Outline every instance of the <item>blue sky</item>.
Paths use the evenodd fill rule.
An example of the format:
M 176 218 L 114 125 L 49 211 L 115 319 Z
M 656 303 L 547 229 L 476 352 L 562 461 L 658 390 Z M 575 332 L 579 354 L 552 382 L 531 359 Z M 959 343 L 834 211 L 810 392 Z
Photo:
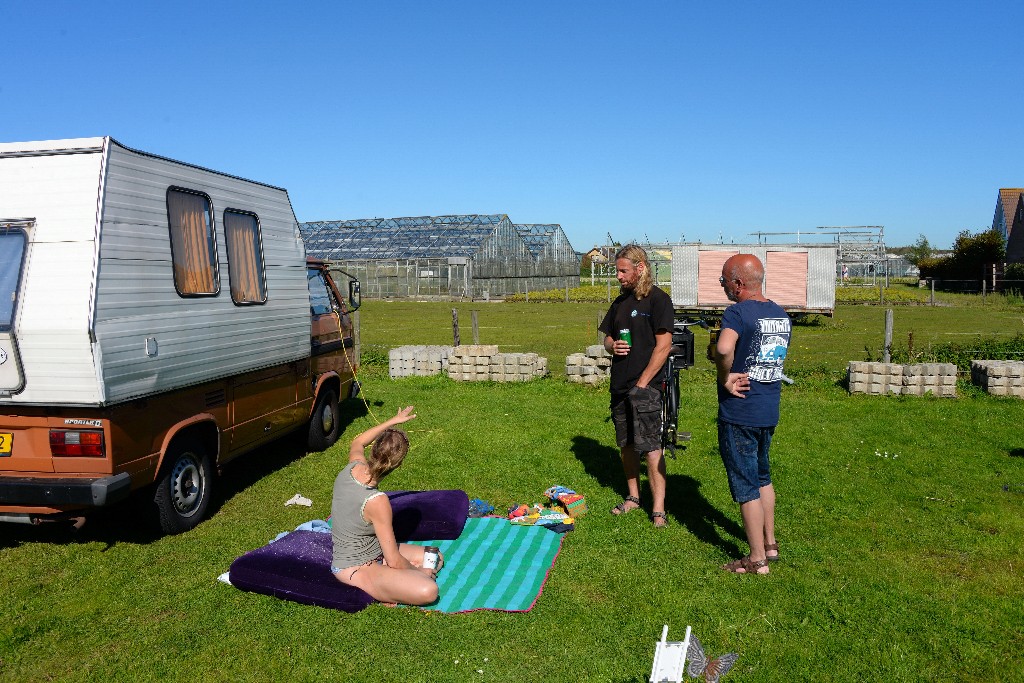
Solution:
M 577 250 L 586 250 L 610 234 L 617 240 L 750 242 L 752 231 L 814 231 L 816 226 L 884 225 L 887 245 L 909 245 L 923 232 L 934 246 L 948 247 L 958 232 L 990 227 L 999 187 L 1024 187 L 1020 28 L 1024 23 L 1024 4 L 987 2 L 739 3 L 681 2 L 332 2 L 284 3 L 0 2 L 5 54 L 0 66 L 0 142 L 108 135 L 138 149 L 286 187 L 299 220 L 506 212 L 517 223 L 560 223 Z

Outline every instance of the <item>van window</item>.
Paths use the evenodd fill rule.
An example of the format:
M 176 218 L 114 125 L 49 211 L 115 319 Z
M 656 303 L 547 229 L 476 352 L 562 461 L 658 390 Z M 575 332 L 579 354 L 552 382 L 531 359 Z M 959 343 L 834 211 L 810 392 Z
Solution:
M 219 291 L 219 279 L 211 204 L 209 196 L 180 188 L 170 188 L 167 193 L 167 203 L 175 287 L 180 295 L 216 295 Z
M 232 299 L 236 304 L 261 304 L 267 301 L 261 238 L 258 217 L 254 214 L 229 209 L 224 212 L 223 219 L 227 248 L 230 291 Z
M 21 230 L 11 230 L 3 229 L 0 233 L 0 331 L 7 331 L 12 328 L 21 270 L 25 248 L 27 241 L 25 232 Z
M 334 298 L 323 277 L 318 269 L 311 268 L 307 270 L 307 280 L 309 293 L 311 312 L 314 315 L 323 315 L 331 313 L 336 307 L 336 303 Z

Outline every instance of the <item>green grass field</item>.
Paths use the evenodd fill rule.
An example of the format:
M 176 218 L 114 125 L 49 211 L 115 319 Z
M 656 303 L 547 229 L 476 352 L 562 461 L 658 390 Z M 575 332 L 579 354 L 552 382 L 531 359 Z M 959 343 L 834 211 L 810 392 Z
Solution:
M 564 356 L 594 343 L 601 304 L 458 304 L 463 341 L 471 341 L 470 310 L 479 310 L 480 342 L 547 355 L 554 377 L 525 384 L 457 383 L 442 377 L 389 380 L 385 366 L 369 364 L 362 372 L 365 399 L 345 406 L 346 432 L 337 446 L 308 455 L 292 440 L 282 440 L 225 469 L 209 520 L 182 536 L 160 537 L 143 520 L 146 507 L 139 501 L 95 515 L 79 533 L 62 526 L 0 526 L 0 559 L 5 589 L 0 597 L 0 681 L 280 680 L 423 681 L 646 681 L 663 623 L 678 640 L 689 623 L 712 655 L 734 650 L 741 658 L 725 681 L 840 681 L 1023 680 L 1019 655 L 1024 647 L 1024 514 L 1024 400 L 989 397 L 961 382 L 958 399 L 848 396 L 841 386 L 843 367 L 881 349 L 884 308 L 852 304 L 795 329 L 788 369 L 798 382 L 784 390 L 782 421 L 773 444 L 773 467 L 779 498 L 777 527 L 783 558 L 766 578 L 726 575 L 717 565 L 746 551 L 737 505 L 731 501 L 717 449 L 711 365 L 702 360 L 683 376 L 681 427 L 694 433 L 690 448 L 668 463 L 668 529 L 656 531 L 642 512 L 616 518 L 606 512 L 625 494 L 607 415 L 607 389 L 568 385 L 562 378 Z M 500 507 L 516 502 L 540 502 L 545 488 L 558 483 L 585 493 L 591 510 L 568 536 L 537 606 L 528 614 L 483 612 L 452 616 L 378 605 L 353 615 L 242 592 L 215 581 L 235 557 L 310 519 L 328 516 L 331 486 L 352 436 L 405 404 L 416 404 L 419 417 L 409 425 L 413 448 L 405 465 L 384 481 L 384 489 L 461 488 Z M 914 332 L 915 345 L 1021 333 L 1024 307 L 979 305 L 899 308 L 895 312 L 896 341 Z M 363 354 L 380 357 L 391 345 L 451 343 L 451 304 L 372 301 L 361 309 Z M 283 506 L 297 492 L 314 500 L 313 508 Z

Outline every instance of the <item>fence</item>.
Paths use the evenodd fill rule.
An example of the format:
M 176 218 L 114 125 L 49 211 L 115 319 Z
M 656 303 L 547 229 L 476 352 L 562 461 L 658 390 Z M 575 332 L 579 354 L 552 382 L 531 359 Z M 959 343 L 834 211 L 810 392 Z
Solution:
M 404 298 L 445 299 L 495 299 L 512 294 L 579 286 L 579 275 L 534 275 L 491 277 L 481 277 L 475 273 L 471 259 L 424 258 L 416 259 L 334 260 L 328 263 L 333 276 L 341 271 L 359 280 L 363 297 L 371 299 Z

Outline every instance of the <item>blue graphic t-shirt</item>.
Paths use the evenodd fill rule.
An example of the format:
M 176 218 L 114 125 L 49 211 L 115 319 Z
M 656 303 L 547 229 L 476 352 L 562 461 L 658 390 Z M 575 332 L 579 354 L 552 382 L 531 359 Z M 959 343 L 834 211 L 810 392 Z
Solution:
M 743 398 L 734 397 L 719 386 L 719 419 L 734 424 L 753 427 L 770 427 L 778 424 L 783 367 L 791 337 L 791 322 L 785 311 L 772 301 L 749 300 L 729 306 L 723 314 L 722 329 L 730 329 L 739 334 L 731 372 L 746 372 L 750 379 L 750 389 Z

